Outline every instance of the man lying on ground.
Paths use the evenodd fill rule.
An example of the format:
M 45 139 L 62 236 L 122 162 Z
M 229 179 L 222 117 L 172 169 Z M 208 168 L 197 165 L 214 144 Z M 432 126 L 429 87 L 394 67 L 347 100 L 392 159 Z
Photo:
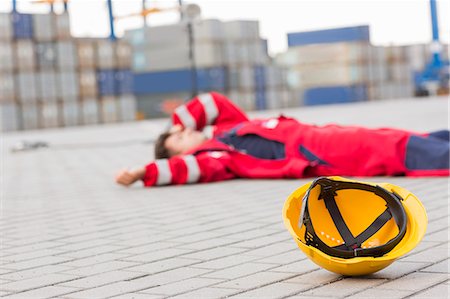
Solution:
M 224 96 L 215 92 L 197 96 L 189 102 L 177 108 L 171 118 L 173 126 L 169 131 L 161 135 L 155 145 L 155 156 L 156 160 L 145 166 L 134 170 L 122 170 L 116 177 L 116 183 L 128 186 L 141 179 L 146 187 L 162 185 L 211 182 L 239 178 L 269 179 L 298 178 L 335 175 L 348 176 L 450 176 L 449 158 L 450 152 L 449 131 L 445 130 L 431 133 L 420 133 L 388 128 L 372 129 L 356 126 L 345 126 L 333 125 L 319 126 L 303 123 L 291 118 L 283 116 L 266 119 L 249 120 L 245 113 Z

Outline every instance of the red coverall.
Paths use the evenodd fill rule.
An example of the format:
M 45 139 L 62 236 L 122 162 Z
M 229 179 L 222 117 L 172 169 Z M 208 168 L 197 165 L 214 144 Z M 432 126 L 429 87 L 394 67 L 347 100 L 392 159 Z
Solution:
M 333 125 L 319 126 L 302 123 L 294 119 L 283 116 L 268 119 L 250 120 L 242 111 L 223 95 L 213 92 L 200 95 L 184 105 L 177 108 L 172 117 L 172 123 L 202 131 L 211 139 L 185 155 L 156 160 L 146 166 L 146 172 L 142 180 L 145 186 L 219 181 L 235 178 L 297 178 L 334 175 L 355 176 L 403 175 L 412 176 L 449 176 L 449 169 L 409 169 L 405 164 L 407 145 L 410 138 L 426 138 L 428 134 L 421 134 L 391 128 L 371 129 L 353 126 L 343 126 Z M 285 159 L 271 160 L 257 158 L 236 150 L 214 138 L 238 125 L 237 135 L 255 134 L 267 139 L 282 142 L 285 146 Z

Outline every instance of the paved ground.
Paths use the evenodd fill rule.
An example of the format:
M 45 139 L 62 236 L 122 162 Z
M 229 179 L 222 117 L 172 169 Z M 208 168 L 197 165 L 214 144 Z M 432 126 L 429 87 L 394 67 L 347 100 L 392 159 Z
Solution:
M 283 225 L 281 214 L 283 204 L 288 195 L 308 180 L 266 180 L 252 181 L 240 180 L 211 184 L 145 189 L 140 186 L 123 188 L 113 183 L 113 172 L 124 166 L 144 163 L 152 158 L 151 145 L 140 142 L 155 137 L 166 121 L 158 120 L 145 122 L 109 126 L 8 134 L 2 136 L 2 176 L 0 295 L 9 298 L 65 298 L 70 299 L 93 298 L 217 298 L 221 297 L 248 298 L 449 298 L 449 178 L 416 179 L 396 178 L 372 178 L 371 181 L 389 181 L 411 190 L 421 199 L 427 208 L 429 224 L 425 238 L 415 250 L 386 269 L 369 277 L 347 278 L 319 269 L 302 254 Z M 309 122 L 323 123 L 334 122 L 372 126 L 392 126 L 420 130 L 440 129 L 448 126 L 448 101 L 443 98 L 438 99 L 406 100 L 337 106 L 295 109 L 284 112 Z M 21 140 L 46 140 L 54 147 L 46 150 L 11 154 L 8 150 L 11 145 Z

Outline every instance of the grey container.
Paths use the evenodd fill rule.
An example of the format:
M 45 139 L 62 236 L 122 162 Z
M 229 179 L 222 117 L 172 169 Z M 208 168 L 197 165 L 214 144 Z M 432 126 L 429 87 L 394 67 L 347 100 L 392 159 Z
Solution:
M 60 126 L 60 121 L 59 108 L 57 103 L 53 102 L 54 103 L 48 102 L 47 103 L 43 103 L 39 105 L 38 104 L 39 114 L 39 126 L 42 128 L 52 128 Z
M 122 69 L 127 69 L 131 68 L 132 60 L 132 56 L 133 54 L 131 46 L 127 42 L 123 41 L 118 41 L 117 40 L 116 45 L 116 46 L 117 68 Z
M 69 14 L 66 12 L 64 13 L 56 16 L 55 22 L 56 24 L 56 35 L 58 40 L 64 40 L 69 39 L 71 38 L 70 23 L 70 19 Z
M 75 126 L 80 124 L 80 104 L 77 100 L 76 98 L 73 98 L 69 100 L 61 103 L 60 110 L 61 117 L 63 126 Z
M 6 102 L 10 102 L 14 101 L 15 97 L 15 87 L 14 76 L 12 72 L 6 73 L 8 72 L 0 72 L 0 103 Z
M 21 126 L 21 129 L 26 130 L 37 129 L 38 127 L 38 112 L 37 105 L 34 103 L 25 103 L 20 105 L 20 118 L 19 118 Z
M 0 42 L 0 70 L 1 72 L 6 71 L 6 72 L 13 71 L 15 67 L 15 63 L 13 48 L 13 44 L 8 42 Z
M 77 68 L 78 64 L 78 57 L 75 45 L 73 42 L 69 41 L 62 41 L 56 43 L 57 63 L 58 69 L 63 70 L 73 70 Z
M 57 55 L 56 51 L 55 44 L 50 42 L 46 42 L 42 43 L 38 43 L 36 44 L 36 48 L 37 64 L 39 68 L 55 68 L 57 64 Z
M 55 71 L 51 70 L 44 70 L 37 73 L 38 78 L 37 79 L 38 98 L 43 102 L 56 102 L 58 98 L 58 83 Z
M 19 127 L 18 108 L 16 103 L 1 103 L 0 101 L 0 132 L 6 132 L 15 131 L 19 129 Z
M 103 69 L 113 69 L 117 67 L 116 47 L 115 43 L 107 40 L 101 40 L 97 42 L 96 53 L 96 57 L 98 68 Z
M 11 14 L 7 13 L 8 14 L 2 13 L 0 13 L 0 40 L 3 41 L 10 41 L 12 38 L 13 34 L 12 23 Z
M 98 124 L 99 122 L 99 102 L 95 99 L 97 98 L 83 98 L 80 102 L 80 114 L 81 123 L 85 125 Z
M 79 84 L 78 75 L 76 72 L 72 71 L 61 71 L 57 72 L 58 91 L 58 95 L 64 102 L 72 97 L 78 97 L 79 95 Z
M 100 99 L 99 108 L 100 114 L 100 118 L 102 123 L 113 123 L 118 121 L 118 102 L 116 97 L 112 96 L 105 96 Z
M 57 34 L 55 18 L 55 14 L 32 14 L 33 22 L 33 33 L 35 41 L 55 41 Z
M 133 95 L 121 95 L 118 100 L 119 120 L 120 121 L 132 121 L 136 120 L 137 105 L 135 96 Z
M 15 82 L 18 100 L 22 103 L 36 103 L 38 96 L 37 90 L 36 73 L 32 72 L 23 72 L 15 75 Z
M 36 66 L 36 61 L 34 43 L 30 40 L 17 40 L 15 43 L 15 53 L 16 69 L 23 71 L 31 71 L 35 70 Z

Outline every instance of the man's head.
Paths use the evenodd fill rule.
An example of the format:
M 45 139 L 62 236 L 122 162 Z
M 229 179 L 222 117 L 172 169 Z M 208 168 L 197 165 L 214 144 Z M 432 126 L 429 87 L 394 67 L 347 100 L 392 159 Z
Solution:
M 173 156 L 184 154 L 190 150 L 202 144 L 207 138 L 201 132 L 188 128 L 184 128 L 179 125 L 174 125 L 168 132 L 161 134 L 155 144 L 155 158 L 160 159 L 169 158 Z

